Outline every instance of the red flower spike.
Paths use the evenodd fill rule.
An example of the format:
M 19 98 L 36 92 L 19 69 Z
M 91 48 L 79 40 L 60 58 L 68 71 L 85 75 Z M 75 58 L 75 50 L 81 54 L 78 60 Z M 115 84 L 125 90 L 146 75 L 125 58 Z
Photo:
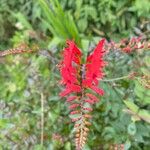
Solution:
M 71 93 L 72 92 L 80 92 L 81 89 L 79 85 L 78 87 L 77 74 L 76 66 L 75 68 L 73 65 L 73 63 L 77 63 L 75 64 L 80 65 L 81 61 L 81 53 L 80 51 L 72 41 L 67 41 L 68 47 L 64 49 L 64 55 L 63 53 L 64 58 L 62 62 L 61 63 L 60 71 L 61 73 L 62 78 L 61 83 L 65 85 L 66 85 L 66 90 L 63 91 L 60 95 L 61 97 L 62 95 L 62 97 L 67 95 Z
M 70 107 L 68 108 L 72 111 L 69 113 L 75 117 L 71 119 L 75 124 L 74 129 L 75 127 L 76 133 L 75 138 L 76 150 L 82 150 L 86 141 L 89 129 L 88 129 L 91 124 L 89 121 L 92 117 L 90 114 L 93 110 L 91 106 L 97 102 L 98 102 L 98 98 L 92 94 L 88 93 L 86 93 L 86 89 L 90 89 L 96 92 L 97 94 L 102 95 L 105 93 L 102 89 L 98 88 L 98 80 L 102 78 L 104 74 L 102 70 L 106 63 L 103 60 L 103 56 L 105 52 L 104 48 L 103 48 L 105 40 L 103 38 L 98 44 L 94 50 L 93 53 L 88 56 L 85 64 L 82 64 L 81 59 L 82 54 L 73 41 L 67 41 L 67 43 L 68 47 L 64 49 L 63 58 L 64 56 L 64 58 L 60 65 L 60 72 L 62 77 L 61 84 L 65 85 L 65 89 L 59 95 L 63 97 L 68 95 L 70 94 L 72 95 L 67 98 L 66 102 L 71 103 Z

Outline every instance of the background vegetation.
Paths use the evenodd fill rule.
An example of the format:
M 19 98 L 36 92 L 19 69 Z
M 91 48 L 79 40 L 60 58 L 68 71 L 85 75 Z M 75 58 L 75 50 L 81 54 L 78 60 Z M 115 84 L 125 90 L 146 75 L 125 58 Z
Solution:
M 40 51 L 35 54 L 27 54 L 3 57 L 0 58 L 0 150 L 23 150 L 46 150 L 69 150 L 74 149 L 73 140 L 73 126 L 68 115 L 67 105 L 65 99 L 61 99 L 58 94 L 62 88 L 59 84 L 60 77 L 58 69 L 56 66 L 60 61 L 65 41 L 69 38 L 74 39 L 80 48 L 86 53 L 104 36 L 109 42 L 110 40 L 119 41 L 123 38 L 130 38 L 134 36 L 142 36 L 148 41 L 150 37 L 150 4 L 148 0 L 141 1 L 139 0 L 124 0 L 120 1 L 116 0 L 60 0 L 39 0 L 35 1 L 20 0 L 16 1 L 4 0 L 0 0 L 0 49 L 2 50 L 17 46 L 24 43 L 32 47 L 39 47 Z M 92 125 L 87 144 L 86 143 L 85 150 L 95 150 L 110 149 L 120 144 L 124 144 L 126 150 L 149 150 L 150 144 L 150 97 L 149 82 L 150 54 L 149 50 L 136 51 L 129 54 L 125 53 L 120 50 L 112 50 L 104 57 L 108 64 L 104 71 L 106 75 L 104 81 L 101 81 L 100 85 L 105 91 L 105 96 L 100 98 L 99 104 L 97 103 L 93 112 L 93 116 Z M 128 76 L 135 71 L 136 75 L 132 76 Z M 117 77 L 123 77 L 120 81 Z

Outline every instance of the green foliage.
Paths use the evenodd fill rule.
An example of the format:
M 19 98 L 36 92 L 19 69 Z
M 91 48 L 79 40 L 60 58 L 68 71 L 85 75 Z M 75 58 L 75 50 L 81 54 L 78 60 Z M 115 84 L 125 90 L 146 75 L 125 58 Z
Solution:
M 149 20 L 150 6 L 149 0 L 145 0 L 142 4 L 140 0 L 136 0 L 132 1 L 128 0 L 121 1 L 115 0 L 102 0 L 104 1 L 98 0 L 71 0 L 68 2 L 65 0 L 61 0 L 62 4 L 63 4 L 64 8 L 69 9 L 73 13 L 79 28 L 80 32 L 85 33 L 89 35 L 92 33 L 102 36 L 109 37 L 116 39 L 118 37 L 123 36 L 127 37 L 129 33 L 133 33 L 133 28 L 139 24 L 140 24 L 146 21 L 143 20 Z M 119 32 L 121 34 L 115 34 Z
M 150 91 L 148 88 L 147 90 L 146 83 L 147 85 L 149 81 L 147 80 L 144 82 L 142 78 L 136 78 L 138 79 L 134 81 L 135 86 L 134 88 L 134 92 L 135 96 L 133 100 L 133 98 L 127 101 L 124 101 L 126 105 L 129 109 L 130 112 L 129 112 L 132 116 L 132 120 L 134 121 L 143 120 L 149 123 L 150 123 L 150 114 L 149 107 L 150 101 L 149 99 L 150 95 Z M 150 74 L 149 69 L 148 71 L 149 65 L 149 58 L 147 55 L 143 61 L 143 65 L 144 64 L 140 69 L 143 74 L 143 76 L 146 76 Z M 135 104 L 136 103 L 138 104 Z
M 12 14 L 13 11 L 15 14 L 18 9 L 22 9 L 19 11 L 21 11 L 29 6 L 28 2 L 27 4 L 26 2 L 26 7 L 22 7 L 22 6 L 25 2 L 25 0 L 21 0 L 17 2 L 17 1 L 1 0 L 0 3 L 0 41 L 3 42 L 6 40 L 8 40 L 9 37 L 13 35 L 15 27 L 15 19 Z M 30 10 L 28 9 L 26 9 L 26 11 L 28 14 Z
M 61 6 L 58 1 L 58 0 L 51 1 L 51 7 L 50 4 L 45 0 L 39 0 L 39 3 L 43 10 L 43 12 L 46 17 L 48 25 L 50 31 L 53 35 L 54 36 L 60 40 L 58 41 L 65 41 L 67 39 L 74 39 L 80 46 L 80 43 L 79 34 L 73 19 L 71 15 L 72 14 L 66 13 L 62 10 Z

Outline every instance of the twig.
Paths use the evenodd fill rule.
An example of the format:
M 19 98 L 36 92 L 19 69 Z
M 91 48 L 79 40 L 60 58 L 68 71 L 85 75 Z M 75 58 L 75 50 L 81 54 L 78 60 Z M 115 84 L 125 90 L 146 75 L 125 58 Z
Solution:
M 126 76 L 116 78 L 110 79 L 106 79 L 100 80 L 103 82 L 111 82 L 120 80 L 124 79 L 129 78 L 130 75 L 126 75 Z
M 13 143 L 17 145 L 18 145 L 18 143 L 12 139 L 12 138 L 7 135 L 4 136 Z
M 101 31 L 94 27 L 92 27 L 92 29 L 97 35 L 104 36 L 104 32 Z
M 15 49 L 11 49 L 3 51 L 0 51 L 0 57 L 4 57 L 4 56 L 18 54 L 27 53 L 36 52 L 32 50 L 29 50 L 16 48 Z
M 43 146 L 44 132 L 44 96 L 42 92 L 41 94 L 41 146 Z

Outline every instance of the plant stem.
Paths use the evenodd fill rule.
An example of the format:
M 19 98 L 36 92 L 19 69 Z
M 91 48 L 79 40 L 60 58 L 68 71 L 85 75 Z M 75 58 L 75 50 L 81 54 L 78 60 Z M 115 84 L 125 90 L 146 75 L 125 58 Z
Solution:
M 41 146 L 43 146 L 44 132 L 44 96 L 42 92 L 41 94 Z
M 129 77 L 129 75 L 125 75 L 127 76 L 117 77 L 119 78 L 108 79 L 104 79 L 100 81 L 104 82 L 111 82 L 120 80 L 125 79 Z

